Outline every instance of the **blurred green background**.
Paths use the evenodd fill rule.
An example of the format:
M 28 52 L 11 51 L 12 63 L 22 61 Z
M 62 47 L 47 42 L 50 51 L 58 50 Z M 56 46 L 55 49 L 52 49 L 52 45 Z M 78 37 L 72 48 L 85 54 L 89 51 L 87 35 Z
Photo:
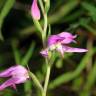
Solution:
M 73 34 L 77 34 L 78 36 L 76 40 L 78 44 L 73 44 L 72 46 L 76 47 L 87 48 L 89 51 L 86 53 L 79 54 L 77 53 L 68 54 L 64 54 L 64 58 L 62 58 L 57 54 L 54 60 L 54 64 L 52 68 L 48 90 L 47 96 L 96 96 L 96 53 L 96 47 L 95 49 L 96 43 L 96 0 L 49 0 L 51 1 L 51 5 L 48 16 L 48 21 L 51 26 L 52 34 L 56 34 L 65 31 L 71 32 Z M 7 68 L 16 64 L 19 64 L 25 66 L 28 64 L 30 69 L 39 79 L 42 84 L 43 84 L 46 71 L 45 62 L 44 64 L 44 59 L 39 53 L 42 48 L 42 41 L 40 36 L 42 36 L 40 34 L 34 26 L 30 11 L 32 0 L 0 0 L 0 71 L 1 71 Z M 17 85 L 17 91 L 13 90 L 12 88 L 8 88 L 3 91 L 0 91 L 0 96 L 40 96 L 39 92 L 36 89 L 33 82 L 32 83 L 31 79 L 24 84 Z M 0 78 L 0 84 L 4 82 L 5 80 L 4 78 Z M 43 19 L 40 20 L 40 21 L 42 25 Z

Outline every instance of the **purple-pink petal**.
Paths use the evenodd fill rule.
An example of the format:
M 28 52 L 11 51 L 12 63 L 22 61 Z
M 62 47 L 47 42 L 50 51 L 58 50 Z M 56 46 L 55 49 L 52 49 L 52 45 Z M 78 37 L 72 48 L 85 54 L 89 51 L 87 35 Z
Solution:
M 77 53 L 87 52 L 89 50 L 80 48 L 75 48 L 67 46 L 63 46 L 63 51 L 66 52 L 79 52 Z
M 47 48 L 41 51 L 40 52 L 41 55 L 45 57 L 48 57 L 48 49 Z
M 50 37 L 49 35 L 48 42 L 48 46 L 50 46 L 59 42 L 63 39 L 64 38 L 62 38 L 57 35 L 51 35 Z
M 14 67 L 10 67 L 9 69 L 5 70 L 2 72 L 0 72 L 0 77 L 8 77 L 12 75 L 11 73 L 14 69 Z
M 12 88 L 16 89 L 15 83 L 16 84 L 24 83 L 27 79 L 26 77 L 22 77 L 16 78 L 17 77 L 12 77 L 6 81 L 2 84 L 0 86 L 0 90 L 3 90 L 7 87 L 14 87 Z
M 23 83 L 29 78 L 27 78 L 23 76 L 21 77 L 17 77 L 19 78 L 15 77 L 15 78 L 19 79 L 14 83 L 17 84 Z
M 57 35 L 63 38 L 64 37 L 65 38 L 69 38 L 69 37 L 74 39 L 78 36 L 76 35 L 72 35 L 71 33 L 67 32 L 62 32 Z
M 13 71 L 11 72 L 14 77 L 14 74 L 16 78 L 17 77 L 19 76 L 19 77 L 23 75 L 23 74 L 27 74 L 28 73 L 27 69 L 20 65 L 16 66 L 15 66 Z M 16 72 L 16 70 L 17 70 L 17 71 Z
M 31 12 L 32 16 L 35 20 L 39 20 L 40 18 L 40 10 L 37 4 L 37 0 L 33 0 L 33 2 L 31 8 Z
M 27 73 L 27 70 L 23 67 L 19 65 L 15 66 L 13 66 L 9 68 L 8 69 L 3 71 L 4 72 L 0 72 L 0 77 L 7 77 L 11 76 L 15 74 L 22 74 Z
M 52 45 L 53 44 L 61 43 L 62 44 L 68 44 L 72 42 L 75 43 L 77 42 L 74 40 L 77 36 L 78 35 L 72 35 L 71 33 L 67 32 L 64 32 L 54 35 L 49 36 L 48 41 L 48 47 Z
M 17 83 L 18 78 L 11 78 L 9 79 L 2 84 L 0 86 L 0 91 L 4 90 L 6 87 L 12 87 L 15 83 L 16 81 Z
M 78 36 L 76 35 L 72 35 L 71 33 L 67 32 L 61 32 L 63 33 L 59 33 L 58 36 L 62 37 L 64 39 L 60 42 L 63 44 L 68 44 L 72 42 L 76 42 L 74 39 Z

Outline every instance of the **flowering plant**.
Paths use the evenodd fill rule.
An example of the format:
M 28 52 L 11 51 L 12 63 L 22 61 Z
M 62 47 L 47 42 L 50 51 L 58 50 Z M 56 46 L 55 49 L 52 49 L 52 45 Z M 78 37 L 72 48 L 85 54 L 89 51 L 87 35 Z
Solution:
M 95 45 L 93 37 L 95 37 L 96 34 L 94 29 L 90 28 L 89 23 L 94 28 L 96 22 L 92 24 L 95 19 L 92 17 L 94 17 L 96 12 L 91 12 L 94 8 L 87 4 L 87 0 L 83 1 L 73 0 L 64 1 L 60 0 L 55 2 L 54 0 L 53 1 L 49 0 L 37 0 L 27 1 L 31 3 L 30 10 L 29 9 L 29 5 L 21 4 L 22 1 L 16 0 L 6 0 L 6 2 L 3 0 L 4 1 L 0 1 L 0 37 L 1 40 L 5 40 L 4 45 L 0 42 L 0 63 L 1 69 L 3 64 L 6 64 L 5 66 L 7 66 L 6 57 L 12 64 L 13 62 L 17 65 L 13 65 L 5 70 L 0 72 L 1 83 L 0 84 L 0 92 L 1 96 L 4 91 L 6 95 L 6 90 L 7 88 L 9 92 L 11 87 L 16 90 L 19 89 L 17 85 L 23 83 L 23 88 L 19 90 L 25 91 L 21 93 L 25 96 L 30 96 L 35 94 L 37 96 L 57 96 L 59 95 L 64 96 L 58 92 L 57 93 L 58 87 L 59 85 L 61 89 L 68 91 L 72 90 L 72 92 L 78 93 L 82 96 L 89 96 L 90 92 L 92 86 L 95 85 L 95 75 L 96 65 L 95 63 L 93 64 L 95 56 L 94 54 L 96 50 L 96 49 L 92 47 Z M 13 14 L 13 18 L 17 18 L 17 21 L 15 19 L 7 25 L 11 24 L 12 31 L 14 28 L 15 30 L 14 25 L 19 21 L 18 14 L 17 10 L 20 9 L 20 13 L 20 14 L 24 13 L 22 11 L 27 12 L 26 16 L 28 23 L 25 23 L 25 17 L 24 19 L 22 15 L 22 18 L 24 21 L 20 22 L 20 29 L 16 27 L 16 32 L 14 32 L 6 33 L 8 36 L 3 33 L 3 30 L 5 33 L 5 29 L 9 32 L 10 31 L 10 26 L 6 29 L 6 25 L 7 19 L 5 19 L 5 15 L 9 13 L 9 9 L 11 10 L 12 6 L 14 6 L 10 14 Z M 10 47 L 11 44 L 14 53 L 10 52 L 9 51 Z M 31 43 L 29 49 L 27 49 L 29 45 L 30 41 L 31 39 L 32 41 L 32 45 Z M 11 16 L 9 15 L 7 16 L 8 20 L 9 20 Z M 18 96 L 19 92 L 17 90 L 15 94 L 17 94 Z M 4 7 L 1 6 L 2 4 L 7 5 Z M 68 92 L 64 91 L 64 95 L 67 94 L 67 93 Z M 95 94 L 94 89 L 91 93 Z M 13 54 L 15 59 L 15 63 L 13 59 L 13 58 Z M 88 12 L 83 13 L 86 9 Z M 76 13 L 73 9 L 75 9 L 76 7 Z M 15 9 L 16 13 L 14 15 L 14 11 Z M 21 25 L 24 29 L 22 31 Z M 87 42 L 87 46 L 85 46 L 86 41 Z M 3 58 L 2 60 L 3 56 L 2 54 L 4 54 L 4 60 Z M 67 82 L 72 81 L 70 84 Z M 60 84 L 64 87 L 61 88 Z M 85 32 L 85 29 L 89 30 Z M 5 46 L 9 46 L 7 49 Z M 85 79 L 86 79 L 85 85 L 84 82 Z M 89 38 L 83 38 L 85 37 L 83 36 L 87 37 Z M 8 52 L 4 51 L 6 49 Z M 87 17 L 88 16 L 87 20 L 85 17 Z M 67 83 L 63 86 L 64 83 Z M 53 89 L 55 89 L 56 88 L 55 92 Z M 83 75 L 83 71 L 84 69 L 84 73 Z M 64 74 L 60 73 L 64 72 Z M 79 7 L 82 6 L 83 8 Z M 35 93 L 34 88 L 36 91 Z M 60 7 L 60 9 L 57 8 Z M 12 38 L 9 37 L 12 36 Z M 94 58 L 92 58 L 93 55 Z M 74 95 L 70 93 L 72 95 L 73 96 Z M 79 4 L 80 6 L 77 5 Z M 1 33 L 2 30 L 2 35 Z M 2 36 L 5 35 L 4 37 Z M 28 38 L 26 37 L 29 36 Z M 75 39 L 77 38 L 78 40 Z M 26 48 L 24 47 L 27 46 Z M 87 79 L 85 76 L 86 75 Z

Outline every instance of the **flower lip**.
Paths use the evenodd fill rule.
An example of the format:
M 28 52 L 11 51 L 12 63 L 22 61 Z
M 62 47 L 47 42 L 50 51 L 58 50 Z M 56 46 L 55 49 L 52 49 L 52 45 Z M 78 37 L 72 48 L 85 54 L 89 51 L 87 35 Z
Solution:
M 66 52 L 70 52 L 68 53 L 75 52 L 79 53 L 86 52 L 89 50 L 80 48 L 68 47 L 70 46 L 63 45 L 62 48 L 63 46 L 63 51 Z

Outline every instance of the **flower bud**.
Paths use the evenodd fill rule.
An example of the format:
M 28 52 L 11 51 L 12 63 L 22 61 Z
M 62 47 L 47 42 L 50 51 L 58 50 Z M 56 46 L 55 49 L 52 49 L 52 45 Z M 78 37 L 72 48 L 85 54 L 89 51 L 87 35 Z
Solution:
M 33 19 L 38 20 L 40 20 L 40 10 L 37 3 L 37 0 L 33 0 L 33 2 L 31 8 L 31 14 L 33 18 Z

